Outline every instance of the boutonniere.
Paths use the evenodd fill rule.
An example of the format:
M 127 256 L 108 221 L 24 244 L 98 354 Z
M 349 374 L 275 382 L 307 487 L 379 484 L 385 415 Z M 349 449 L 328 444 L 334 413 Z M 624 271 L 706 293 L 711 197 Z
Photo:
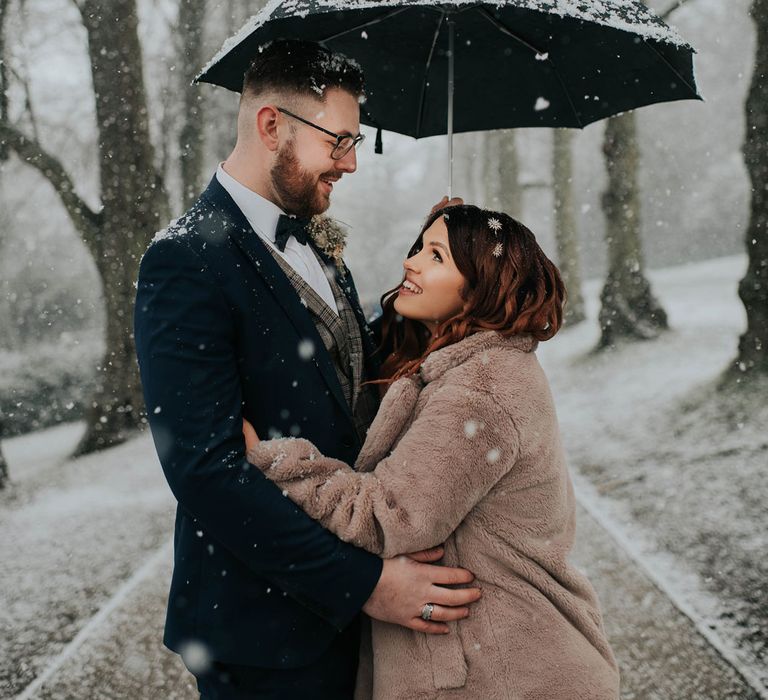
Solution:
M 342 277 L 346 275 L 346 268 L 343 261 L 343 254 L 346 246 L 347 230 L 338 221 L 323 215 L 317 215 L 312 217 L 307 228 L 307 232 L 318 250 L 333 261 Z

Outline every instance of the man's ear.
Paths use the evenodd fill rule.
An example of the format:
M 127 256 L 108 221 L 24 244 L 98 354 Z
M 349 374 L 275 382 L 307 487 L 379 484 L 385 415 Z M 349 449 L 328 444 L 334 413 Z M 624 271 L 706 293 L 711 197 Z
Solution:
M 269 150 L 274 152 L 278 150 L 279 140 L 279 128 L 278 126 L 280 114 L 274 106 L 264 106 L 257 111 L 256 116 L 256 130 L 259 138 L 265 147 Z

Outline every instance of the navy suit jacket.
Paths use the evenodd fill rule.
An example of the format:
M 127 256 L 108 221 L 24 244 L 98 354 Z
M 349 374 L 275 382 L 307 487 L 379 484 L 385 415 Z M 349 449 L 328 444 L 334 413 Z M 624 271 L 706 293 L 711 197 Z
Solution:
M 179 652 L 188 641 L 201 642 L 216 661 L 269 668 L 299 667 L 317 660 L 339 632 L 353 622 L 378 582 L 383 564 L 378 557 L 343 542 L 307 516 L 245 459 L 242 418 L 248 418 L 261 438 L 295 435 L 310 439 L 325 454 L 353 465 L 361 446 L 331 360 L 309 314 L 279 266 L 226 191 L 215 178 L 191 209 L 151 244 L 141 262 L 135 312 L 135 338 L 149 422 L 163 470 L 178 503 L 175 527 L 175 559 L 165 630 L 165 644 Z M 362 325 L 370 372 L 376 372 L 372 341 L 349 274 L 341 280 Z M 304 360 L 298 348 L 307 349 L 310 340 L 315 356 Z

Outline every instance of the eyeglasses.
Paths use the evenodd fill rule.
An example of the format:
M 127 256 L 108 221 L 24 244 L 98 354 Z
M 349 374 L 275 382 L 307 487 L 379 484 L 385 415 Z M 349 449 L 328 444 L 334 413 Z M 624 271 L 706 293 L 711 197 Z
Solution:
M 285 109 L 278 107 L 278 111 L 322 132 L 327 135 L 336 139 L 336 143 L 331 152 L 331 158 L 334 160 L 339 160 L 349 153 L 352 149 L 357 147 L 366 138 L 362 133 L 356 136 L 346 135 L 341 135 L 328 130 L 313 123 Z

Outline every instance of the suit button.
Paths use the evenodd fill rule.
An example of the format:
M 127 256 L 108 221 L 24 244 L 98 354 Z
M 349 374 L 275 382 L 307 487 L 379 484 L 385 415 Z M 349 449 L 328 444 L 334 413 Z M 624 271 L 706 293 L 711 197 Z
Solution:
M 342 445 L 346 448 L 350 448 L 354 445 L 352 437 L 348 435 L 343 435 L 341 441 Z

